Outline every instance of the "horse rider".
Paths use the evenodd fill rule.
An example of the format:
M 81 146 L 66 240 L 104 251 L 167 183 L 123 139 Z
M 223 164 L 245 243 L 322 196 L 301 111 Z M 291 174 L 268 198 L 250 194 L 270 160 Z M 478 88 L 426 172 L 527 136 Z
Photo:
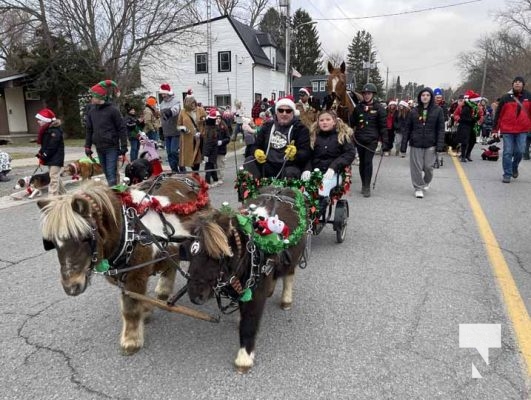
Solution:
M 299 117 L 302 122 L 309 128 L 317 120 L 317 116 L 318 108 L 311 96 L 309 90 L 305 88 L 301 88 L 299 92 L 299 100 L 296 104 L 296 108 L 299 112 Z
M 363 86 L 362 93 L 363 100 L 357 104 L 350 118 L 350 126 L 355 129 L 355 142 L 359 157 L 359 171 L 362 183 L 362 188 L 361 192 L 364 197 L 370 197 L 370 185 L 372 177 L 373 167 L 372 162 L 379 140 L 383 142 L 383 151 L 390 151 L 390 145 L 388 141 L 386 118 L 386 109 L 378 102 L 373 99 L 378 90 L 373 83 L 368 83 Z
M 300 178 L 302 169 L 307 162 L 311 154 L 308 128 L 295 116 L 296 105 L 291 97 L 285 97 L 278 100 L 275 106 L 275 114 L 273 119 L 263 124 L 260 134 L 256 136 L 254 155 L 246 159 L 245 168 L 256 178 L 269 177 L 292 178 Z

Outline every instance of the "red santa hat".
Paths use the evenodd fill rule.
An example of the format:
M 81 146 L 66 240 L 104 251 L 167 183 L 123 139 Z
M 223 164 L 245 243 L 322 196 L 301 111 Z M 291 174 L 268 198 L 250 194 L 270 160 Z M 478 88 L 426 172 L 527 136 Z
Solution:
M 116 82 L 111 80 L 104 80 L 93 86 L 88 90 L 93 97 L 107 101 L 114 94 L 117 98 L 120 94 L 120 91 Z
M 409 109 L 409 106 L 407 102 L 403 100 L 402 100 L 399 102 L 399 106 L 401 106 L 405 107 Z
M 301 88 L 299 91 L 299 95 L 304 94 L 308 96 L 310 96 L 310 94 L 309 90 L 305 88 Z
M 281 107 L 281 106 L 285 106 L 295 111 L 296 107 L 292 96 L 288 95 L 288 96 L 281 98 L 277 101 L 275 105 L 275 109 L 277 109 Z
M 45 108 L 41 110 L 35 115 L 35 118 L 41 121 L 48 123 L 50 123 L 56 120 L 56 117 L 53 111 L 47 108 Z
M 468 101 L 477 102 L 481 101 L 482 97 L 477 93 L 472 90 L 467 90 L 465 93 L 465 94 L 464 98 L 470 100 Z
M 171 87 L 168 83 L 164 83 L 162 84 L 161 84 L 159 92 L 161 94 L 167 94 L 171 96 L 175 95 L 174 94 L 173 91 Z
M 209 111 L 208 117 L 207 118 L 211 119 L 215 119 L 221 115 L 215 108 L 211 108 Z

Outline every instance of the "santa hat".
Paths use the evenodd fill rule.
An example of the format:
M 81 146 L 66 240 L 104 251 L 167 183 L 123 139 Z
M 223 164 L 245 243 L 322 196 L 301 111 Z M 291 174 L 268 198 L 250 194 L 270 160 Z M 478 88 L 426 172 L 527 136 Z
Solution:
M 174 94 L 171 87 L 168 83 L 165 83 L 161 84 L 159 92 L 161 93 L 159 94 L 167 94 L 171 96 Z
M 482 97 L 477 93 L 472 90 L 467 90 L 465 93 L 464 98 L 470 100 L 468 101 L 477 102 L 481 101 Z
M 53 111 L 47 108 L 40 110 L 35 116 L 35 118 L 41 121 L 48 123 L 50 123 L 56 120 L 56 117 Z
M 215 119 L 222 115 L 214 108 L 210 109 L 210 110 L 207 118 L 211 119 Z
M 295 111 L 296 107 L 292 96 L 288 96 L 281 98 L 277 101 L 275 105 L 275 109 L 277 109 L 281 107 L 281 106 L 285 106 Z
M 396 106 L 398 105 L 397 101 L 393 100 L 391 100 L 388 104 L 388 106 L 394 105 Z
M 409 106 L 407 102 L 403 100 L 402 99 L 399 103 L 399 106 L 403 106 L 404 107 L 409 108 Z
M 443 92 L 441 88 L 435 88 L 433 92 L 434 96 L 443 96 Z
M 310 96 L 310 94 L 309 90 L 305 88 L 301 88 L 299 91 L 299 95 L 306 94 L 304 95 Z
M 117 98 L 120 94 L 120 91 L 116 82 L 111 80 L 104 80 L 93 86 L 89 90 L 90 94 L 94 97 L 103 100 L 107 101 L 114 94 Z

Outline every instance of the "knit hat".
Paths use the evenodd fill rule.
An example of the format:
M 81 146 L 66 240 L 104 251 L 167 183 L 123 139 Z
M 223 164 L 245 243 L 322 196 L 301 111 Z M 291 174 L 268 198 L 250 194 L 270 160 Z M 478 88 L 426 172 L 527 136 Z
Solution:
M 301 88 L 299 91 L 299 95 L 305 95 L 310 96 L 310 94 L 309 90 L 308 90 L 305 88 Z
M 281 106 L 285 106 L 295 111 L 296 107 L 294 102 L 292 96 L 288 96 L 281 98 L 277 101 L 275 105 L 275 109 L 278 110 Z
M 168 83 L 164 83 L 162 84 L 161 84 L 159 92 L 162 94 L 167 94 L 171 96 L 174 94 L 171 87 Z
M 394 105 L 396 106 L 398 104 L 395 100 L 391 100 L 388 104 L 388 106 Z
M 478 94 L 472 90 L 467 90 L 464 97 L 470 101 L 474 102 L 478 102 L 481 101 L 482 97 Z
M 151 107 L 155 107 L 157 103 L 157 101 L 155 97 L 151 96 L 149 97 L 148 97 L 146 101 L 146 105 L 147 105 Z
M 525 81 L 523 77 L 522 76 L 518 76 L 514 78 L 512 82 L 513 84 L 517 81 L 523 82 L 522 83 L 525 87 Z
M 113 94 L 117 97 L 120 96 L 120 91 L 116 82 L 111 80 L 104 80 L 93 86 L 89 90 L 90 94 L 94 97 L 106 101 L 110 99 Z
M 35 118 L 41 121 L 48 123 L 50 123 L 56 120 L 56 117 L 53 111 L 47 108 L 45 108 L 41 110 L 35 115 Z
M 435 88 L 433 92 L 434 96 L 443 96 L 443 92 L 441 88 Z
M 208 117 L 207 118 L 211 119 L 215 119 L 219 116 L 221 116 L 221 114 L 215 108 L 211 108 L 209 111 Z
M 409 106 L 407 102 L 403 100 L 402 99 L 399 103 L 399 106 L 403 106 L 404 107 L 409 108 Z

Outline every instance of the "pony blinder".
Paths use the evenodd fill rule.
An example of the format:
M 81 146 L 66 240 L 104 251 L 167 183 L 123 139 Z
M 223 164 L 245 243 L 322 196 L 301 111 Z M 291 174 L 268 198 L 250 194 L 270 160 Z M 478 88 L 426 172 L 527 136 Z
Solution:
M 55 245 L 52 241 L 45 239 L 43 239 L 43 246 L 45 251 L 47 251 L 55 249 Z

